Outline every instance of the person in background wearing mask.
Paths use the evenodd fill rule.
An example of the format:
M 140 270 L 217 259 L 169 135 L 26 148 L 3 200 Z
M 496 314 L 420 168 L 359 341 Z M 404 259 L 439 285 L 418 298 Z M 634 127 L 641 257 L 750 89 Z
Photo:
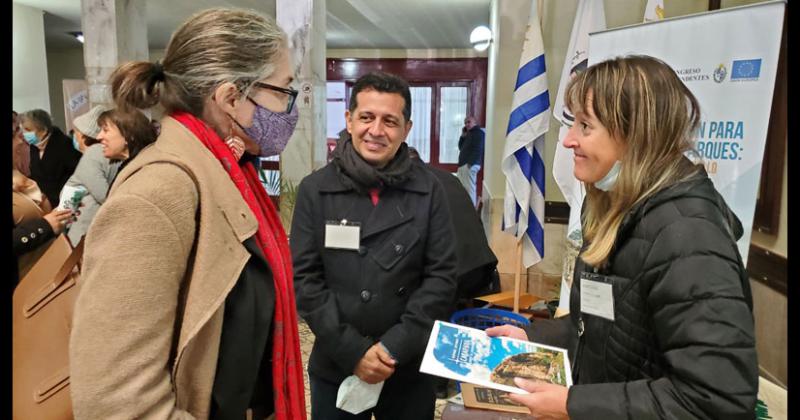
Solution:
M 120 161 L 112 161 L 104 155 L 104 147 L 97 138 L 101 131 L 98 120 L 101 114 L 107 110 L 106 106 L 98 105 L 74 119 L 73 145 L 75 149 L 80 151 L 83 155 L 74 173 L 66 182 L 65 186 L 86 188 L 87 193 L 82 199 L 79 213 L 75 222 L 69 225 L 67 232 L 67 236 L 73 246 L 77 245 L 80 240 L 86 233 L 97 211 L 106 198 L 110 186 L 121 163 Z M 143 132 L 140 137 L 149 144 L 155 140 L 155 134 Z
M 27 177 L 30 177 L 30 145 L 25 141 L 20 126 L 18 113 L 12 110 L 13 119 L 12 120 L 12 127 L 13 131 L 12 138 L 12 151 L 14 164 L 14 168 Z
M 85 156 L 87 149 L 101 142 L 96 138 L 100 132 L 100 127 L 97 122 L 101 114 L 112 107 L 103 105 L 96 105 L 85 113 L 77 117 L 73 121 L 74 128 L 70 130 L 74 150 L 77 150 Z
M 536 320 L 525 330 L 509 325 L 486 329 L 489 336 L 507 336 L 568 348 L 573 380 L 571 388 L 516 378 L 516 384 L 529 394 L 509 394 L 510 399 L 529 408 L 536 418 L 561 419 L 754 419 L 759 379 L 749 278 L 735 242 L 742 236 L 743 226 L 715 188 L 702 163 L 688 158 L 702 113 L 697 99 L 668 64 L 650 56 L 626 56 L 603 61 L 587 68 L 570 81 L 563 101 L 576 119 L 562 143 L 574 151 L 574 176 L 587 186 L 581 217 L 585 244 L 576 262 L 568 316 L 551 320 Z
M 314 418 L 330 420 L 357 418 L 369 419 L 372 412 L 377 419 L 434 419 L 435 398 L 432 377 L 419 372 L 419 367 L 434 320 L 444 318 L 455 299 L 455 241 L 447 200 L 442 186 L 423 166 L 410 158 L 405 140 L 412 126 L 410 89 L 406 81 L 385 73 L 371 73 L 359 78 L 353 86 L 346 122 L 352 137 L 337 145 L 332 162 L 302 180 L 299 186 L 292 224 L 291 243 L 294 260 L 298 310 L 316 336 L 308 367 L 311 390 L 311 408 Z M 384 383 L 377 405 L 356 417 L 336 407 L 338 391 L 344 380 L 353 376 L 369 384 Z
M 45 110 L 35 109 L 22 114 L 21 122 L 24 140 L 30 145 L 30 177 L 37 183 L 52 205 L 58 208 L 59 204 L 59 194 L 68 179 L 74 173 L 82 154 L 73 148 L 72 142 L 60 129 L 52 124 L 51 117 Z
M 265 419 L 302 420 L 306 417 L 302 363 L 292 282 L 292 264 L 288 241 L 277 212 L 250 162 L 239 163 L 243 151 L 227 144 L 239 124 L 246 129 L 265 123 L 270 113 L 289 113 L 293 110 L 292 95 L 285 93 L 294 79 L 286 35 L 271 18 L 250 10 L 214 7 L 191 16 L 172 35 L 161 64 L 139 61 L 124 63 L 111 74 L 112 95 L 117 106 L 113 113 L 162 105 L 165 113 L 157 141 L 129 160 L 120 171 L 86 235 L 81 289 L 75 304 L 70 346 L 71 394 L 76 419 L 129 418 Z M 120 118 L 99 121 L 103 131 L 99 136 L 109 157 L 125 156 L 125 142 L 130 157 L 136 152 Z M 279 152 L 292 132 L 286 129 L 281 138 L 267 138 L 253 130 L 254 140 Z

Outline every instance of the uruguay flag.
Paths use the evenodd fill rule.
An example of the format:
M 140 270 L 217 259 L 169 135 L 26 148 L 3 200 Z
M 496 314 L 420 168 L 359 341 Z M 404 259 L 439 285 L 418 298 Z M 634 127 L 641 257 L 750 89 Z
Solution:
M 549 108 L 550 104 L 546 78 L 544 50 L 537 10 L 537 0 L 533 0 L 525 39 L 521 56 L 501 166 L 502 170 L 506 177 L 506 188 L 504 202 L 504 231 L 514 234 L 522 243 L 522 262 L 526 268 L 541 261 L 544 255 L 544 215 L 545 169 L 543 160 L 544 150 L 544 138 L 549 128 Z

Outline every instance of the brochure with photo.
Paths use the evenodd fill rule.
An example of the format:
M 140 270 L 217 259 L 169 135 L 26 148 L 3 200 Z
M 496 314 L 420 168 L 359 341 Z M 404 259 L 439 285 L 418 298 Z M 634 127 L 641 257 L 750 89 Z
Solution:
M 506 337 L 489 337 L 481 330 L 440 321 L 435 321 L 420 369 L 421 372 L 503 391 L 523 394 L 528 393 L 514 385 L 514 378 L 519 377 L 535 381 L 542 381 L 568 387 L 572 385 L 570 364 L 565 349 L 540 344 Z

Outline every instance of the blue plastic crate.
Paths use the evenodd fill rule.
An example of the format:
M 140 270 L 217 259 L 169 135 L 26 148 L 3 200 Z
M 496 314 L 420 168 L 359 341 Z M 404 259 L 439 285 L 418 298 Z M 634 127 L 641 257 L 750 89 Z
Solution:
M 483 330 L 491 327 L 508 324 L 520 327 L 524 327 L 530 325 L 530 321 L 525 317 L 519 314 L 509 311 L 490 308 L 469 308 L 457 312 L 452 315 L 450 319 L 451 323 L 462 325 Z

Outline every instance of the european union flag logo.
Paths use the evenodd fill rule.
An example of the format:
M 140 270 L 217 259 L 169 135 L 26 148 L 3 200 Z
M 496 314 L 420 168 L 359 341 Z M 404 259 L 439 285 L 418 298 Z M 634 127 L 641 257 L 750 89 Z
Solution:
M 760 74 L 761 59 L 751 59 L 747 60 L 734 60 L 732 65 L 731 80 L 742 79 L 757 79 Z

